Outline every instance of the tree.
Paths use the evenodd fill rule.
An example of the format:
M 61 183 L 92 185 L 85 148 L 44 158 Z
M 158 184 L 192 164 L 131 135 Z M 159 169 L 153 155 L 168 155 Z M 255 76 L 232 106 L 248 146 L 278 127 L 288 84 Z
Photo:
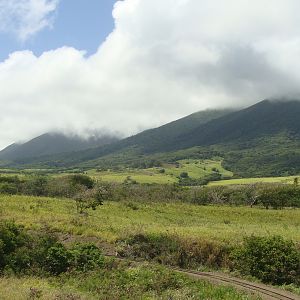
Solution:
M 94 188 L 90 189 L 82 187 L 81 191 L 76 194 L 74 198 L 76 202 L 76 204 L 77 212 L 81 214 L 85 213 L 88 209 L 96 210 L 97 206 L 102 206 L 105 200 L 107 200 L 111 198 L 111 189 L 109 185 L 103 184 L 104 185 L 97 184 Z
M 187 172 L 182 172 L 180 175 L 181 178 L 188 178 L 189 176 Z

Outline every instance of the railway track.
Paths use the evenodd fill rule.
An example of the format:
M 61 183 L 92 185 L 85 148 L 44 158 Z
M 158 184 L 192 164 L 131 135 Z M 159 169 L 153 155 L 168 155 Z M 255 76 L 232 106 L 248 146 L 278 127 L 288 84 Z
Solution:
M 299 296 L 291 294 L 291 293 L 261 284 L 258 284 L 235 278 L 229 277 L 225 275 L 218 274 L 205 272 L 199 272 L 195 271 L 172 268 L 174 270 L 181 273 L 193 278 L 200 279 L 204 279 L 214 283 L 230 285 L 239 289 L 258 295 L 262 297 L 262 299 L 269 300 L 277 299 L 284 300 L 299 300 L 300 298 Z
M 168 268 L 172 270 L 188 276 L 194 279 L 202 280 L 206 280 L 210 282 L 215 284 L 226 285 L 232 286 L 236 288 L 252 294 L 260 296 L 264 300 L 300 300 L 300 296 L 295 295 L 286 291 L 271 287 L 263 284 L 255 283 L 232 277 L 222 274 L 207 272 L 202 272 L 171 267 Z M 106 256 L 115 258 L 119 260 L 128 261 L 135 263 L 141 263 L 136 261 L 112 255 L 106 255 Z

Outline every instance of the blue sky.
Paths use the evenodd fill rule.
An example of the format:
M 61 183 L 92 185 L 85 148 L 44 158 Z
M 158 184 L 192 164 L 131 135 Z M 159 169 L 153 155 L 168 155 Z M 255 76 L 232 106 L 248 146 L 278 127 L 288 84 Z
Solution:
M 61 0 L 53 15 L 54 19 L 52 28 L 45 28 L 24 41 L 20 41 L 13 32 L 0 32 L 0 61 L 6 59 L 10 53 L 20 50 L 32 50 L 37 56 L 45 51 L 55 49 L 64 46 L 70 46 L 80 50 L 86 50 L 88 55 L 95 53 L 100 44 L 104 41 L 107 36 L 114 28 L 114 22 L 112 16 L 112 11 L 115 0 Z

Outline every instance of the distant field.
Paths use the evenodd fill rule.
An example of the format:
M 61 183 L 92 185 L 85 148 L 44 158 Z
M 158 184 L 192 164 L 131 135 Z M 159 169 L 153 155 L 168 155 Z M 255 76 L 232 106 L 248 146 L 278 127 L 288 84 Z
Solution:
M 124 182 L 128 178 L 134 180 L 139 183 L 147 183 L 152 184 L 150 183 L 167 184 L 178 182 L 177 178 L 163 174 L 159 174 L 158 170 L 150 169 L 148 170 L 137 170 L 115 171 L 104 171 L 98 172 L 95 170 L 91 170 L 87 172 L 88 175 L 99 180 L 99 179 L 106 182 L 115 182 L 120 183 Z
M 184 172 L 188 173 L 188 176 L 195 179 L 203 178 L 215 172 L 217 172 L 226 177 L 231 177 L 233 176 L 232 172 L 225 170 L 222 166 L 222 160 L 181 160 L 176 164 L 166 164 L 159 168 L 139 169 L 129 169 L 118 171 L 101 171 L 91 170 L 86 173 L 95 178 L 110 182 L 124 182 L 129 175 L 130 179 L 135 181 L 139 183 L 154 183 L 165 184 L 178 182 L 180 174 Z M 164 173 L 161 173 L 161 169 L 165 171 Z
M 178 183 L 179 179 L 181 173 L 186 172 L 190 178 L 196 179 L 200 179 L 217 172 L 223 176 L 229 178 L 233 176 L 233 173 L 223 168 L 222 164 L 222 160 L 199 160 L 188 159 L 184 160 L 180 160 L 177 164 L 166 164 L 159 168 L 137 169 L 124 169 L 119 171 L 109 170 L 104 171 L 92 169 L 87 171 L 86 173 L 93 178 L 107 182 L 123 183 L 128 178 L 142 184 L 148 183 L 149 184 L 167 184 Z M 207 185 L 212 186 L 241 185 L 260 183 L 274 183 L 293 184 L 296 177 L 299 177 L 300 182 L 300 175 L 298 176 L 276 177 L 248 178 L 236 179 L 230 179 L 212 182 Z M 47 170 L 43 169 L 36 170 L 32 169 L 28 169 L 20 171 L 11 169 L 0 169 L 0 176 L 13 176 L 17 175 L 22 177 L 31 174 L 42 172 L 47 173 Z M 59 176 L 62 176 L 73 173 L 59 173 Z M 57 176 L 58 173 L 51 171 L 52 176 Z M 160 173 L 163 168 L 164 173 Z
M 275 183 L 292 184 L 294 183 L 294 179 L 298 177 L 299 177 L 300 180 L 300 176 L 291 176 L 287 177 L 275 177 L 255 178 L 251 178 L 235 179 L 223 180 L 209 183 L 209 186 L 215 186 L 234 185 L 242 185 L 260 183 Z
M 201 206 L 179 203 L 155 203 L 121 202 L 106 202 L 104 206 L 95 211 L 91 211 L 89 217 L 81 217 L 76 214 L 75 203 L 71 200 L 43 198 L 20 196 L 1 196 L 0 197 L 0 219 L 14 220 L 18 223 L 24 225 L 28 228 L 39 228 L 47 226 L 60 232 L 91 237 L 96 237 L 109 242 L 113 242 L 120 237 L 141 233 L 158 233 L 182 235 L 186 237 L 223 241 L 233 243 L 241 241 L 245 235 L 269 235 L 276 234 L 296 241 L 300 241 L 300 210 L 296 209 L 276 210 L 269 210 L 245 207 L 209 206 Z

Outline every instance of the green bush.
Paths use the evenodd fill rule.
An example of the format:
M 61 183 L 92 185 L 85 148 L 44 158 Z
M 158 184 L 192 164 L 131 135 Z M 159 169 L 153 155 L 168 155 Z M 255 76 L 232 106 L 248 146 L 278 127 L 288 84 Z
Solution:
M 263 282 L 275 284 L 287 284 L 296 282 L 299 280 L 300 272 L 300 255 L 298 250 L 293 242 L 284 240 L 283 238 L 278 236 L 268 237 L 257 237 L 253 236 L 245 239 L 242 247 L 233 253 L 234 267 L 240 270 L 242 273 L 256 277 L 263 281 Z
M 155 261 L 161 264 L 166 265 L 178 266 L 184 268 L 197 268 L 203 266 L 207 266 L 213 268 L 227 267 L 229 262 L 229 248 L 222 244 L 205 240 L 194 240 L 178 236 L 162 235 L 155 235 L 153 234 L 149 235 L 139 234 L 126 239 L 118 241 L 118 253 L 120 256 L 134 258 L 142 258 L 149 261 Z
M 16 184 L 15 183 L 3 182 L 1 183 L 0 184 L 0 191 L 2 194 L 15 195 L 18 193 L 18 188 Z
M 8 223 L 4 223 L 0 224 L 0 270 L 4 268 L 7 264 L 9 261 L 9 256 L 11 259 L 11 255 L 16 251 L 16 249 L 23 247 L 26 243 L 26 240 L 28 240 L 28 236 L 24 233 L 23 228 L 14 224 L 10 222 L 6 222 Z
M 262 204 L 267 208 L 281 209 L 285 207 L 300 207 L 300 189 L 298 186 L 288 185 L 268 185 L 260 189 L 258 197 L 258 202 Z
M 102 253 L 98 247 L 92 244 L 75 244 L 70 251 L 71 261 L 72 259 L 71 265 L 76 269 L 81 271 L 85 271 L 94 269 L 98 267 L 102 267 L 104 264 L 104 257 Z
M 70 266 L 71 256 L 69 251 L 62 245 L 61 244 L 57 244 L 57 245 L 50 248 L 48 250 L 45 263 L 46 270 L 53 274 L 57 275 L 67 271 Z
M 0 224 L 0 271 L 10 271 L 16 274 L 39 274 L 48 273 L 56 275 L 66 272 L 70 270 L 86 271 L 102 267 L 104 263 L 104 258 L 99 248 L 92 244 L 77 244 L 68 249 L 62 244 L 58 242 L 57 238 L 50 234 L 44 232 L 31 234 L 26 233 L 23 227 L 10 223 Z
M 70 182 L 74 185 L 81 185 L 87 188 L 88 189 L 92 189 L 95 185 L 95 184 L 94 180 L 90 177 L 86 175 L 75 174 L 77 175 L 73 175 L 69 176 Z

